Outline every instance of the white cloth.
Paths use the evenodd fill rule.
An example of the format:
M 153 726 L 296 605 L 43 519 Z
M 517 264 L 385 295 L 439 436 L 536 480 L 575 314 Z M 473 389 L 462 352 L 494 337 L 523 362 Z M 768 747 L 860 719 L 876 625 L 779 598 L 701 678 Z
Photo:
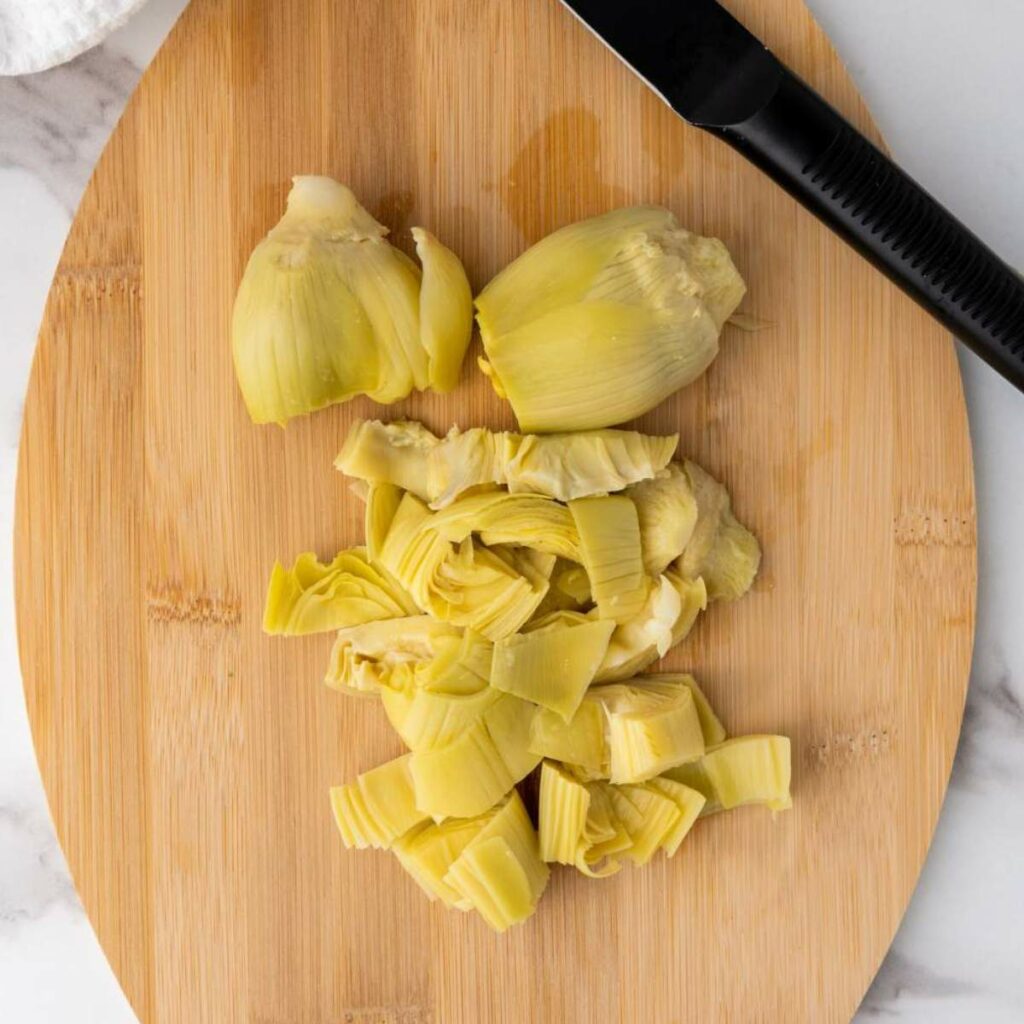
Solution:
M 0 0 L 0 75 L 12 75 L 40 71 L 64 62 L 97 44 L 141 6 L 146 0 Z

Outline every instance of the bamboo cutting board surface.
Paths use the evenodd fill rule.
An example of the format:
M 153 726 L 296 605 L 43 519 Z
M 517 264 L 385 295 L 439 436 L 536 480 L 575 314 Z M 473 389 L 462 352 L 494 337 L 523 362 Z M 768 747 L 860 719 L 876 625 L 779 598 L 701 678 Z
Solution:
M 17 506 L 17 595 L 22 663 L 35 743 L 62 843 L 92 924 L 142 1021 L 229 1024 L 423 1024 L 433 1022 L 847 1021 L 884 954 L 913 888 L 937 818 L 958 736 L 973 636 L 975 533 L 969 438 L 953 344 L 944 333 L 787 197 L 724 146 L 683 125 L 553 0 L 195 0 L 146 76 L 100 163 L 77 216 L 49 298 L 25 412 Z M 415 398 L 385 411 L 357 401 L 279 428 L 251 426 L 233 380 L 228 333 L 232 296 L 250 249 L 279 216 L 292 173 L 329 173 L 348 183 L 408 251 L 410 225 L 424 224 L 463 256 L 476 289 L 528 243 L 565 222 L 631 202 L 664 202 L 691 228 L 726 240 L 750 286 L 744 309 L 765 325 L 755 333 L 726 329 L 721 356 L 705 377 L 640 421 L 649 430 L 681 432 L 681 448 L 725 480 L 767 552 L 756 590 L 734 606 L 713 606 L 668 664 L 696 672 L 731 732 L 780 731 L 793 737 L 795 809 L 777 818 L 753 808 L 702 821 L 675 858 L 598 883 L 558 870 L 534 920 L 500 938 L 475 918 L 431 906 L 389 854 L 345 852 L 328 812 L 327 787 L 400 752 L 379 706 L 330 693 L 320 683 L 332 639 L 274 640 L 260 634 L 261 605 L 270 564 L 311 547 L 326 557 L 361 538 L 361 507 L 330 464 L 355 416 L 419 416 L 433 427 L 513 424 L 470 361 L 453 396 Z M 799 0 L 734 0 L 730 7 L 861 127 L 872 128 L 848 77 Z

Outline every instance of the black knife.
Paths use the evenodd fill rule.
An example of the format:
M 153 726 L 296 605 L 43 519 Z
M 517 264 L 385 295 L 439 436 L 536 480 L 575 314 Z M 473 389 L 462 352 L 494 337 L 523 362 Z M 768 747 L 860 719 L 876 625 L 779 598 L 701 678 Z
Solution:
M 1024 390 L 1024 279 L 791 71 L 715 0 L 562 0 L 569 9 L 646 81 L 683 119 L 723 139 L 759 167 L 861 253 L 1017 388 Z

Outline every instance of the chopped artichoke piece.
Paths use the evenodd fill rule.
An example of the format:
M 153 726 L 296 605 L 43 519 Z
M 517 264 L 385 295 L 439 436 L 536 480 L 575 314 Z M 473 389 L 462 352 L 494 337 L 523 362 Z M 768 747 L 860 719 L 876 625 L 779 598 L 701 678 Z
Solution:
M 564 227 L 534 245 L 493 279 L 476 300 L 482 339 L 490 364 L 488 371 L 500 393 L 506 394 L 524 430 L 543 432 L 604 427 L 639 416 L 702 373 L 717 354 L 720 326 L 742 296 L 745 288 L 722 242 L 696 237 L 680 228 L 670 211 L 657 207 L 637 207 L 618 210 Z
M 553 622 L 530 631 L 506 637 L 495 644 L 491 680 L 494 687 L 555 711 L 567 722 L 572 718 L 593 678 L 607 647 L 615 623 L 604 621 L 584 621 L 576 623 Z
M 440 823 L 422 825 L 409 831 L 396 842 L 392 848 L 402 866 L 414 879 L 432 901 L 440 899 L 447 907 L 463 910 L 471 909 L 469 901 L 445 881 L 448 870 L 465 848 L 494 816 L 493 812 L 479 817 L 468 819 L 450 819 Z
M 705 744 L 709 748 L 720 744 L 726 739 L 726 730 L 693 676 L 685 673 L 659 673 L 659 674 L 642 677 L 641 681 L 647 689 L 660 691 L 671 694 L 681 685 L 689 689 L 693 697 L 696 710 Z
M 642 678 L 631 683 L 596 688 L 595 693 L 604 705 L 608 719 L 609 779 L 615 784 L 640 782 L 660 774 L 667 769 L 702 756 L 706 750 L 693 692 L 686 686 L 645 685 Z
M 668 769 L 660 778 L 677 782 L 692 790 L 697 792 L 705 798 L 705 802 L 700 812 L 700 817 L 712 814 L 723 809 L 716 792 L 703 766 L 703 758 Z
M 676 800 L 649 786 L 605 784 L 611 805 L 630 839 L 630 847 L 622 853 L 638 867 L 647 864 L 658 850 L 674 841 L 682 814 Z M 600 782 L 591 786 L 601 786 Z
M 452 553 L 452 546 L 435 532 L 429 529 L 430 512 L 425 505 L 411 493 L 406 493 L 399 504 L 380 551 L 379 561 L 409 592 L 420 608 L 429 610 L 431 584 L 440 566 Z
M 710 600 L 722 599 L 734 600 L 743 595 L 751 586 L 759 568 L 761 553 L 757 538 L 732 515 L 730 499 L 726 488 L 695 463 L 686 461 L 685 472 L 697 503 L 698 515 L 691 539 L 676 564 L 682 575 L 689 579 L 703 577 Z
M 582 551 L 582 559 L 601 618 L 623 623 L 628 621 L 640 612 L 647 598 L 647 581 L 643 571 L 639 527 L 636 508 L 630 499 L 623 494 L 574 500 L 569 504 L 579 533 Z
M 471 817 L 485 812 L 509 792 L 515 782 L 483 721 L 478 721 L 446 746 L 412 752 L 410 768 L 414 783 L 417 808 L 438 820 L 448 817 Z
M 701 575 L 706 582 L 710 600 L 736 600 L 750 589 L 760 567 L 761 551 L 758 539 L 727 510 L 722 516 L 721 525 L 715 542 L 701 564 Z
M 594 777 L 606 774 L 609 758 L 605 734 L 606 728 L 604 709 L 599 700 L 585 697 L 569 723 L 558 713 L 540 708 L 531 723 L 530 748 L 534 754 L 570 764 L 577 774 Z
M 416 422 L 402 421 L 385 425 L 377 421 L 356 421 L 334 465 L 341 471 L 360 480 L 390 482 L 429 502 L 433 509 L 444 509 L 463 493 L 504 485 L 511 494 L 535 494 L 563 501 L 618 491 L 638 482 L 652 478 L 667 467 L 677 444 L 677 435 L 650 436 L 627 430 L 602 430 L 571 434 L 535 436 L 473 428 L 463 433 L 454 427 L 442 441 Z
M 350 190 L 327 177 L 295 177 L 283 217 L 252 253 L 238 289 L 232 321 L 232 343 L 236 374 L 251 417 L 257 423 L 278 422 L 363 394 L 383 403 L 393 402 L 428 383 L 428 357 L 420 342 L 419 305 L 420 273 L 413 263 L 385 240 L 386 230 L 361 207 Z
M 540 857 L 537 835 L 518 793 L 513 792 L 505 803 L 463 849 L 444 877 L 444 883 L 461 896 L 497 931 L 502 932 L 532 915 L 548 881 L 549 869 Z
M 436 618 L 475 630 L 495 642 L 517 630 L 533 615 L 549 588 L 547 578 L 527 559 L 503 556 L 503 552 L 476 544 L 471 536 L 439 563 L 431 577 L 426 582 L 425 607 Z
M 541 772 L 539 802 L 539 841 L 541 858 L 546 862 L 574 865 L 583 860 L 587 845 L 584 838 L 587 817 L 591 801 L 590 794 L 585 785 L 577 780 L 551 761 L 544 761 Z
M 773 810 L 790 809 L 791 751 L 788 737 L 767 735 L 748 735 L 727 740 L 703 757 L 702 766 L 719 803 L 726 809 L 750 803 L 762 804 Z
M 590 582 L 585 569 L 580 565 L 571 563 L 567 565 L 563 563 L 563 567 L 556 566 L 552 576 L 552 587 L 564 594 L 580 607 L 587 605 L 592 601 Z
M 359 775 L 355 783 L 332 788 L 330 792 L 332 806 L 338 827 L 346 847 L 363 849 L 369 847 L 386 849 L 409 830 L 427 819 L 427 815 L 416 809 L 414 789 L 409 767 L 410 754 L 407 754 Z
M 508 693 L 500 693 L 498 697 L 486 710 L 483 717 L 485 725 L 497 751 L 514 782 L 518 782 L 532 772 L 542 758 L 530 750 L 530 738 L 533 720 L 539 709 L 531 703 Z
M 587 783 L 587 789 L 591 799 L 584 834 L 584 857 L 577 862 L 578 869 L 591 877 L 606 877 L 616 873 L 620 868 L 618 855 L 627 852 L 632 844 L 631 837 L 614 809 L 609 795 L 612 787 L 604 782 Z
M 703 794 L 680 783 L 664 777 L 658 777 L 648 781 L 644 786 L 649 790 L 654 790 L 667 797 L 675 803 L 679 812 L 679 817 L 674 827 L 667 832 L 660 846 L 669 858 L 673 856 L 701 814 L 706 804 L 706 799 Z
M 493 644 L 484 637 L 471 630 L 466 630 L 460 638 L 444 640 L 438 644 L 436 654 L 430 662 L 424 666 L 417 678 L 417 685 L 428 691 L 451 695 L 468 695 L 476 693 L 488 686 L 490 677 L 493 652 Z
M 402 490 L 393 484 L 373 481 L 367 486 L 364 528 L 367 552 L 370 561 L 378 561 L 384 541 L 396 514 L 403 495 Z
M 434 514 L 430 522 L 431 527 L 451 542 L 459 543 L 476 532 L 487 546 L 510 544 L 524 546 L 575 562 L 580 560 L 579 537 L 572 514 L 566 506 L 548 497 L 530 494 L 515 495 L 497 491 L 462 498 Z
M 333 630 L 376 620 L 396 618 L 412 614 L 417 610 L 406 593 L 369 563 L 364 547 L 340 552 L 329 565 L 322 565 L 312 553 L 299 554 L 291 570 L 287 570 L 279 563 L 275 563 L 269 584 L 262 627 L 267 634 L 297 636 Z
M 438 693 L 415 685 L 410 691 L 391 691 L 381 695 L 390 722 L 407 747 L 415 752 L 442 748 L 456 741 L 464 732 L 485 720 L 485 714 L 503 696 L 490 686 L 475 693 L 463 694 Z
M 428 375 L 431 388 L 438 392 L 450 392 L 457 384 L 463 359 L 471 338 L 473 325 L 472 293 L 465 271 L 457 256 L 423 228 L 415 227 L 411 231 L 423 270 L 419 304 L 421 343 L 429 358 Z
M 392 484 L 427 501 L 431 491 L 429 479 L 430 454 L 441 444 L 440 440 L 420 423 L 413 421 L 399 421 L 387 424 L 374 420 L 361 420 L 354 423 L 333 465 L 348 476 L 367 481 Z
M 408 679 L 406 673 L 400 672 L 401 680 L 394 679 L 394 672 L 434 658 L 442 648 L 443 641 L 457 640 L 459 630 L 425 615 L 418 615 L 382 621 L 371 622 L 339 631 L 335 640 L 325 681 L 329 688 L 357 693 L 373 693 L 383 688 L 403 688 Z
M 494 482 L 505 483 L 511 493 L 533 493 L 544 494 L 564 502 L 600 494 L 612 493 L 643 480 L 653 478 L 666 467 L 677 446 L 678 435 L 650 436 L 633 431 L 608 429 L 569 434 L 522 436 L 512 455 L 505 459 L 502 478 Z
M 675 627 L 684 613 L 684 606 L 679 592 L 669 577 L 665 575 L 650 585 L 649 596 L 638 614 L 627 622 L 617 625 L 595 678 L 597 682 L 616 681 L 630 678 L 667 653 L 674 644 Z
M 703 580 L 700 576 L 693 580 L 688 580 L 675 572 L 669 571 L 662 575 L 670 581 L 680 597 L 682 608 L 673 628 L 671 646 L 676 646 L 687 637 L 694 625 L 699 614 L 707 608 L 708 600 L 707 591 Z
M 659 576 L 683 553 L 693 533 L 698 514 L 697 502 L 690 488 L 689 481 L 681 464 L 672 462 L 665 472 L 652 479 L 642 481 L 629 487 L 626 492 L 637 507 L 645 572 L 652 576 Z

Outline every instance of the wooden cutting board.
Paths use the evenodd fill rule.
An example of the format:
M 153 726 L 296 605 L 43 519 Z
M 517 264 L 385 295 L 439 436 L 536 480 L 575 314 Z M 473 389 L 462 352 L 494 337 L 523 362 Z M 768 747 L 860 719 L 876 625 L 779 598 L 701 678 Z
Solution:
M 49 298 L 25 412 L 17 506 L 17 595 L 22 663 L 35 742 L 61 840 L 87 911 L 127 995 L 143 1021 L 225 1024 L 424 1024 L 428 1022 L 823 1022 L 849 1019 L 887 948 L 916 881 L 943 797 L 960 726 L 974 628 L 975 528 L 969 437 L 953 344 L 945 334 L 779 190 L 724 146 L 683 125 L 553 0 L 195 0 L 143 81 L 97 170 L 76 219 Z M 410 225 L 425 224 L 463 256 L 476 288 L 533 240 L 568 221 L 627 203 L 664 202 L 691 228 L 725 239 L 750 284 L 745 309 L 764 325 L 756 332 L 726 329 L 721 356 L 705 377 L 643 419 L 642 428 L 680 431 L 683 449 L 726 480 L 767 552 L 756 590 L 736 606 L 714 606 L 668 664 L 696 671 L 732 732 L 781 731 L 793 737 L 795 809 L 777 818 L 754 808 L 702 822 L 675 859 L 598 883 L 558 870 L 534 920 L 500 938 L 475 918 L 431 906 L 389 854 L 347 852 L 333 830 L 327 788 L 400 751 L 378 705 L 332 694 L 320 685 L 331 638 L 284 641 L 260 634 L 261 603 L 270 564 L 311 547 L 326 556 L 360 539 L 360 505 L 330 464 L 355 416 L 419 416 L 434 428 L 514 422 L 470 362 L 454 396 L 418 397 L 386 411 L 358 401 L 276 429 L 249 423 L 233 379 L 228 340 L 232 296 L 250 249 L 279 216 L 292 173 L 330 173 L 349 184 L 408 250 Z M 866 131 L 872 127 L 847 75 L 799 0 L 734 0 L 730 7 Z

